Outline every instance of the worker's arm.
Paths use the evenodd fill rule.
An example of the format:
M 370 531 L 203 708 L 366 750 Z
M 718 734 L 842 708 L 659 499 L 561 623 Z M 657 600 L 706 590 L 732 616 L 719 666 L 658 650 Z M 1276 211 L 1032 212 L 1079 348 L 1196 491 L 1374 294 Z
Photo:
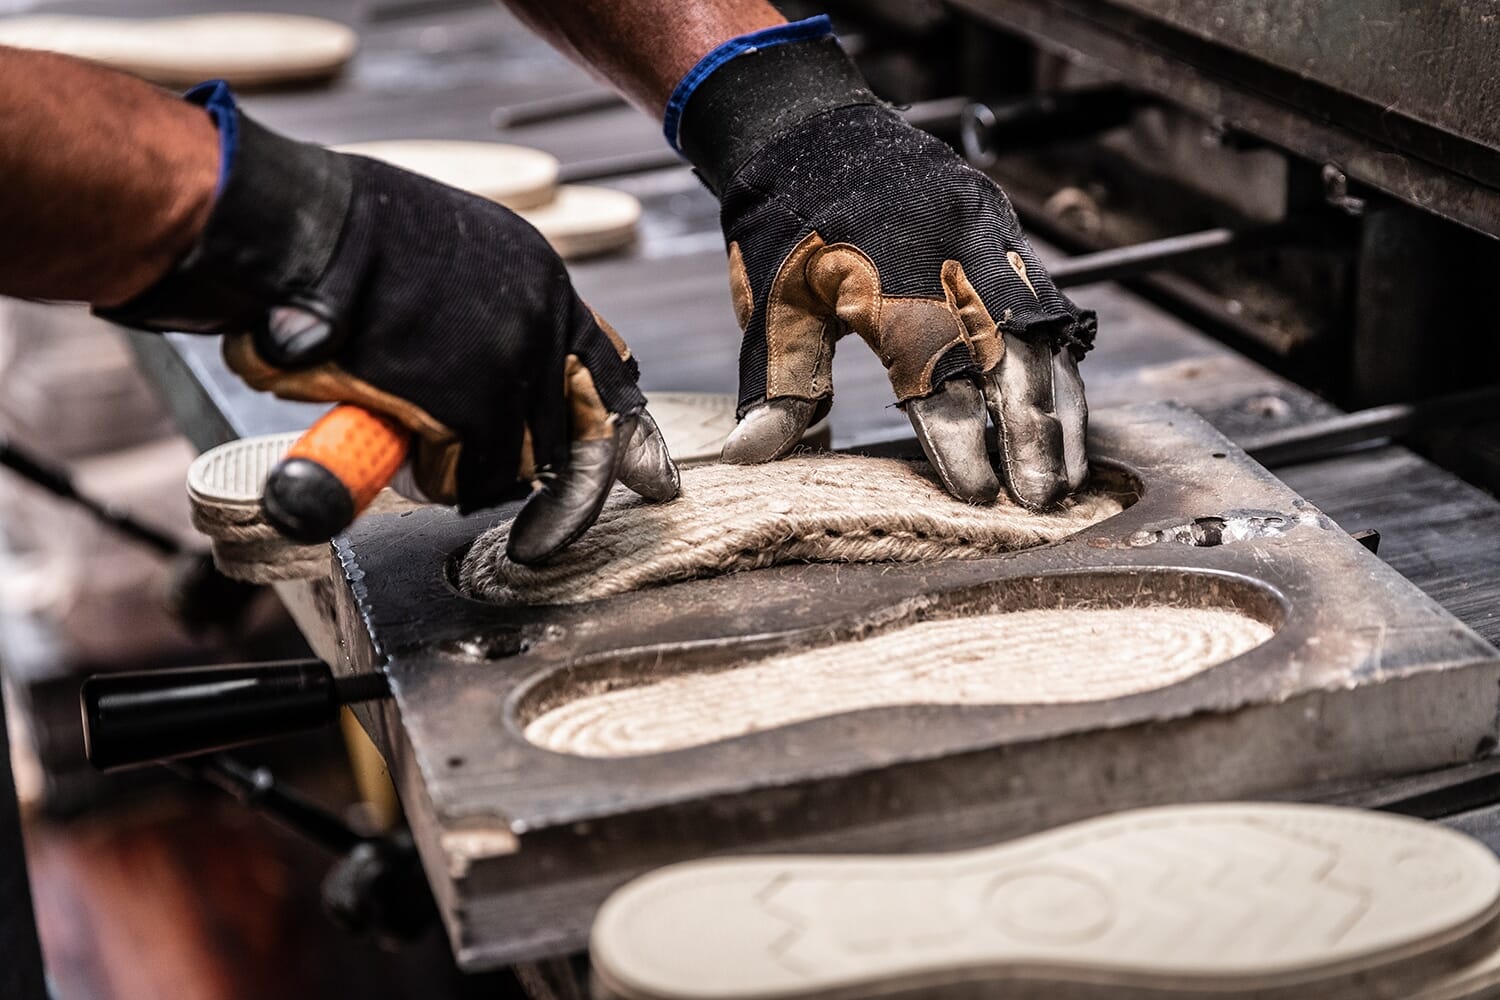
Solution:
M 506 0 L 508 7 L 552 45 L 605 77 L 616 89 L 648 113 L 659 117 L 673 89 L 703 56 L 728 39 L 786 22 L 784 17 L 766 0 L 529 0 Z
M 533 480 L 543 483 L 516 520 L 510 550 L 519 561 L 537 562 L 573 540 L 591 524 L 616 478 L 651 499 L 675 496 L 677 476 L 637 387 L 637 369 L 623 343 L 576 295 L 562 262 L 534 228 L 500 205 L 369 159 L 340 154 L 273 134 L 242 114 L 223 83 L 203 85 L 182 100 L 117 73 L 68 59 L 0 49 L 0 294 L 89 301 L 107 318 L 146 329 L 224 334 L 226 360 L 249 384 L 290 398 L 353 403 L 393 416 L 416 436 L 415 480 L 430 498 L 474 509 L 525 494 Z
M 202 110 L 165 94 L 142 81 L 52 53 L 0 48 L 0 234 L 0 294 L 115 304 L 132 296 L 163 275 L 189 247 L 212 210 L 219 166 L 219 142 L 214 126 Z
M 641 106 L 662 117 L 667 139 L 688 158 L 721 201 L 733 301 L 746 340 L 741 352 L 741 423 L 724 449 L 727 461 L 766 461 L 788 452 L 831 401 L 832 343 L 845 332 L 856 332 L 876 351 L 933 465 L 952 494 L 974 502 L 992 500 L 1003 483 L 1026 506 L 1046 507 L 1083 483 L 1087 470 L 1084 443 L 1086 406 L 1076 364 L 1092 343 L 1096 321 L 1059 293 L 1023 234 L 1009 200 L 990 178 L 970 168 L 947 146 L 913 127 L 873 97 L 821 18 L 789 25 L 763 0 L 510 0 L 511 7 L 558 45 L 590 63 Z M 999 430 L 999 480 L 985 450 L 987 412 Z

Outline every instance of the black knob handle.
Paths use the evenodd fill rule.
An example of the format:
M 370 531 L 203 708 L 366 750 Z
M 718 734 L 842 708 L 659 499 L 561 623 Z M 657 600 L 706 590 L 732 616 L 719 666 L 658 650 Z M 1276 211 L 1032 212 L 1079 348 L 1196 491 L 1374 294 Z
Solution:
M 383 675 L 364 675 L 337 682 L 328 666 L 317 659 L 97 675 L 87 679 L 82 686 L 81 703 L 87 757 L 99 769 L 112 769 L 201 754 L 332 724 L 342 703 L 388 695 Z

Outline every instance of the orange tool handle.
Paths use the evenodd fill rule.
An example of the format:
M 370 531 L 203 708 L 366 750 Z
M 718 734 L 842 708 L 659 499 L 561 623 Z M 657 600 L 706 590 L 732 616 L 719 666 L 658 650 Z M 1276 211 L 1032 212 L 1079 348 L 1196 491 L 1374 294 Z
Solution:
M 353 405 L 341 405 L 328 412 L 304 433 L 269 474 L 262 496 L 262 511 L 269 522 L 288 538 L 308 545 L 326 541 L 349 526 L 399 470 L 409 451 L 412 435 L 393 419 Z

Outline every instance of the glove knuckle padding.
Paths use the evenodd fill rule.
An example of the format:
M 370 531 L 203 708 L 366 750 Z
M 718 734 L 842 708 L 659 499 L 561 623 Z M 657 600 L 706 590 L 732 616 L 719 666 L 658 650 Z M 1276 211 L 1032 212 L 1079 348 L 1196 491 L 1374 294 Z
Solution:
M 1003 355 L 1001 331 L 1082 353 L 1092 335 L 1093 316 L 1078 309 L 1057 290 L 1023 235 L 1006 195 L 988 177 L 968 167 L 945 145 L 878 106 L 860 105 L 819 113 L 769 140 L 730 178 L 723 194 L 725 232 L 730 244 L 731 292 L 745 338 L 742 354 L 742 405 L 756 398 L 798 397 L 816 400 L 832 394 L 831 362 L 835 340 L 848 331 L 859 333 L 885 364 L 896 396 L 903 402 L 930 394 L 947 378 L 995 371 Z

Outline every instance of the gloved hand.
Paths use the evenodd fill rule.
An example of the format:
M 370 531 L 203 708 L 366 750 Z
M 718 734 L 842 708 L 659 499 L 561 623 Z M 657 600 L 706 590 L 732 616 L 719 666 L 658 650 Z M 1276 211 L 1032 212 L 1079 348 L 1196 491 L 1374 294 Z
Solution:
M 668 106 L 666 128 L 721 201 L 733 301 L 744 335 L 740 365 L 740 424 L 724 449 L 727 462 L 764 462 L 794 448 L 806 426 L 825 412 L 832 395 L 831 362 L 836 339 L 853 330 L 878 354 L 928 456 L 949 492 L 971 502 L 991 502 L 1000 488 L 985 446 L 986 409 L 999 431 L 999 474 L 1014 497 L 1030 508 L 1048 507 L 1084 482 L 1086 405 L 1077 363 L 1092 344 L 1096 318 L 1060 294 L 1028 243 L 1004 191 L 942 144 L 875 100 L 820 18 L 751 35 L 719 50 L 727 62 L 711 53 L 679 86 Z
M 473 510 L 525 495 L 533 480 L 541 484 L 518 516 L 511 535 L 511 555 L 517 562 L 539 562 L 580 536 L 595 519 L 616 478 L 649 500 L 676 496 L 678 475 L 637 386 L 637 367 L 623 341 L 578 298 L 560 259 L 536 230 L 512 212 L 494 203 L 367 158 L 335 153 L 273 134 L 239 113 L 223 84 L 209 84 L 188 95 L 206 106 L 220 128 L 227 171 L 216 206 L 196 245 L 172 272 L 132 301 L 100 313 L 113 320 L 146 329 L 225 334 L 225 361 L 251 385 L 290 399 L 349 402 L 392 416 L 417 436 L 412 471 L 427 498 Z

